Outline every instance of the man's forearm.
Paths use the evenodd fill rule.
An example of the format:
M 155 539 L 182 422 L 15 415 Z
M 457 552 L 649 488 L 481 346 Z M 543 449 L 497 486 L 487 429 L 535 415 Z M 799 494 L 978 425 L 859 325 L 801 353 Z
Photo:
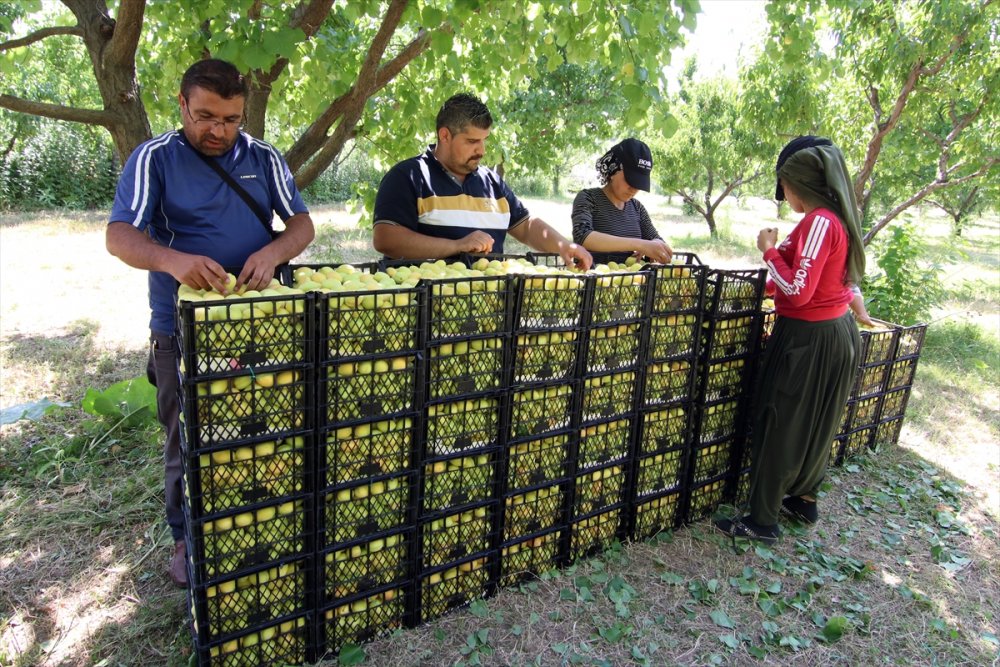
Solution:
M 530 218 L 514 228 L 510 231 L 511 235 L 526 245 L 540 252 L 561 254 L 562 250 L 572 243 L 540 218 Z
M 270 243 L 269 247 L 272 251 L 276 260 L 276 264 L 287 262 L 302 253 L 315 237 L 315 229 L 309 213 L 300 213 L 292 216 L 285 221 L 285 231 Z
M 391 258 L 398 259 L 436 259 L 450 257 L 459 253 L 454 240 L 434 237 L 419 233 L 398 225 L 386 223 L 375 224 L 373 232 L 373 245 L 375 250 Z
M 178 255 L 178 251 L 157 244 L 144 233 L 126 222 L 111 222 L 106 229 L 106 247 L 109 253 L 117 257 L 126 264 L 134 268 L 153 271 L 166 271 L 172 260 Z

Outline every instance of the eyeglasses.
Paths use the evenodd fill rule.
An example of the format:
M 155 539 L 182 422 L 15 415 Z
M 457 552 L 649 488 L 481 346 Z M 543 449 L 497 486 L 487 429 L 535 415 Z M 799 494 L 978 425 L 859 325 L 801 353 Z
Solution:
M 231 120 L 221 121 L 214 118 L 194 118 L 190 111 L 185 97 L 184 110 L 192 122 L 198 127 L 208 129 L 214 129 L 221 126 L 225 132 L 231 131 L 235 129 L 239 130 L 243 129 L 245 119 L 241 116 L 238 120 Z

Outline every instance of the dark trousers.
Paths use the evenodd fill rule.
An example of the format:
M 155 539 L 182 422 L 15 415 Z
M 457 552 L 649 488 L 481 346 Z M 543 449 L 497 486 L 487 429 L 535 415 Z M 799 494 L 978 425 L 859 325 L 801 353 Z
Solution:
M 853 318 L 849 312 L 842 317 L 817 323 L 781 317 L 777 319 L 763 359 L 754 399 L 754 420 L 750 442 L 751 464 L 750 513 L 752 519 L 763 526 L 777 524 L 782 499 L 786 496 L 814 495 L 825 475 L 832 442 L 838 430 L 855 377 L 860 353 L 861 339 Z
M 165 431 L 164 453 L 166 518 L 175 541 L 184 539 L 183 494 L 182 480 L 183 474 L 180 446 L 180 400 L 179 351 L 175 337 L 151 331 L 149 356 L 147 364 L 147 378 L 157 389 L 157 417 Z

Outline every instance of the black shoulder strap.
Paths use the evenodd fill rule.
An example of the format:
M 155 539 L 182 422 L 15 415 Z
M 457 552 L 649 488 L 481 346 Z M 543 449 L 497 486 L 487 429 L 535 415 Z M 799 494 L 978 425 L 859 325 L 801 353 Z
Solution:
M 270 222 L 270 216 L 267 216 L 261 208 L 256 200 L 246 192 L 231 175 L 227 172 L 214 160 L 198 151 L 192 146 L 192 150 L 226 182 L 234 191 L 248 206 L 254 213 L 266 230 L 272 239 L 278 235 L 273 229 Z

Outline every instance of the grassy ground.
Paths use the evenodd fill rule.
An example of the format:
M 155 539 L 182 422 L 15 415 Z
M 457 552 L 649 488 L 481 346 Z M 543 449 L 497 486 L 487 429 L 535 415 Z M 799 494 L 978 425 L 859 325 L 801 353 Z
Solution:
M 707 522 L 619 548 L 415 629 L 394 634 L 365 646 L 366 664 L 396 666 L 423 664 L 737 664 L 762 662 L 814 664 L 996 664 L 1000 629 L 1000 524 L 1000 336 L 997 331 L 1000 276 L 1000 228 L 996 220 L 982 221 L 959 240 L 949 237 L 943 218 L 922 218 L 934 258 L 950 263 L 942 281 L 950 296 L 933 317 L 899 446 L 833 471 L 822 504 L 825 520 L 812 532 L 786 526 L 786 538 L 772 549 L 738 549 L 712 532 Z M 78 410 L 84 391 L 140 375 L 144 365 L 147 315 L 144 276 L 105 254 L 102 215 L 73 214 L 7 216 L 0 221 L 0 408 L 49 399 L 73 404 L 42 419 L 0 426 L 0 665 L 181 665 L 190 655 L 184 595 L 168 586 L 163 572 L 171 539 L 162 521 L 158 428 L 123 433 Z M 712 266 L 753 266 L 752 241 L 757 229 L 775 220 L 772 204 L 729 206 L 722 215 L 720 240 L 708 240 L 704 222 L 682 216 L 668 201 L 647 198 L 654 218 L 675 249 L 694 251 Z M 355 228 L 355 216 L 328 208 L 316 212 L 319 236 L 302 261 L 358 261 L 372 258 L 368 232 Z M 530 209 L 568 232 L 568 203 L 529 201 Z

